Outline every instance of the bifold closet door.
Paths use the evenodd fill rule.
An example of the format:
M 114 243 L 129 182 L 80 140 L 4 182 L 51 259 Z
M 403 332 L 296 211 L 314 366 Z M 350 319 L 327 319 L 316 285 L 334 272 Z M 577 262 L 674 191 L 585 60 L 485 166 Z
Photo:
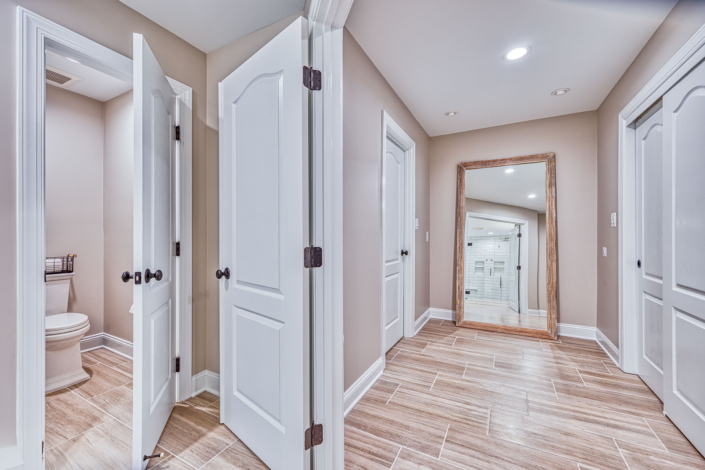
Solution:
M 221 421 L 272 470 L 304 470 L 309 454 L 304 447 L 304 432 L 310 426 L 309 391 L 309 272 L 304 263 L 304 250 L 309 240 L 308 103 L 309 91 L 303 84 L 303 67 L 308 61 L 308 28 L 306 19 L 300 17 L 219 84 L 220 214 L 220 346 Z
M 664 142 L 663 187 L 664 191 L 664 271 L 663 300 L 664 322 L 664 411 L 701 453 L 705 454 L 705 66 L 701 63 L 669 91 L 663 98 Z
M 636 132 L 637 202 L 637 251 L 639 257 L 637 315 L 638 374 L 662 401 L 663 399 L 663 250 L 663 120 L 662 110 L 660 109 L 639 123 Z
M 152 455 L 176 401 L 176 371 L 175 366 L 176 328 L 174 266 L 174 241 L 175 237 L 174 192 L 176 145 L 175 128 L 176 96 L 148 45 L 141 35 L 135 33 L 133 39 L 135 149 L 134 160 L 134 271 L 142 273 L 141 279 L 135 278 L 133 292 L 135 311 L 134 318 L 133 457 L 132 470 L 144 469 L 149 462 L 148 456 Z

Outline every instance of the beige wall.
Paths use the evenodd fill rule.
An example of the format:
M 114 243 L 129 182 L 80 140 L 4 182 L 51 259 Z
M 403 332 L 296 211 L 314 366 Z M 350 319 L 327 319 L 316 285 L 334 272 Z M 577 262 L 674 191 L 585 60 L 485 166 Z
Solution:
M 46 86 L 46 215 L 46 253 L 48 257 L 75 254 L 75 274 L 71 282 L 68 311 L 87 314 L 91 327 L 87 334 L 103 332 L 103 309 L 104 244 L 103 233 L 103 166 L 104 132 L 103 103 L 99 101 L 52 86 Z
M 416 232 L 415 313 L 417 318 L 429 308 L 429 247 L 425 235 L 429 228 L 429 187 L 428 183 L 429 159 L 429 137 L 373 64 L 347 29 L 344 31 L 343 48 L 344 163 L 343 168 L 344 176 L 344 337 L 345 388 L 349 388 L 381 355 L 381 250 L 380 195 L 382 128 L 382 112 L 386 111 L 416 143 L 416 215 L 421 226 Z
M 618 228 L 610 228 L 610 213 L 618 211 L 618 114 L 671 58 L 705 23 L 705 2 L 698 0 L 681 0 L 672 10 L 597 110 L 598 141 L 598 248 L 607 247 L 608 258 L 596 252 L 598 272 L 597 301 L 597 328 L 619 348 L 618 277 Z
M 558 248 L 559 322 L 588 326 L 596 326 L 596 269 L 597 233 L 596 229 L 597 193 L 596 128 L 597 114 L 593 111 L 490 128 L 431 138 L 430 192 L 431 236 L 431 254 L 430 275 L 431 307 L 455 310 L 454 293 L 455 277 L 454 256 L 457 164 L 461 162 L 485 160 L 550 152 L 556 153 Z
M 547 270 L 546 247 L 546 214 L 538 214 L 537 218 L 538 226 L 538 270 L 537 277 L 538 281 L 537 285 L 538 291 L 538 309 L 543 310 L 547 310 Z
M 529 251 L 528 256 L 529 264 L 526 271 L 529 275 L 527 284 L 528 296 L 528 309 L 538 309 L 538 303 L 537 295 L 538 287 L 538 278 L 537 278 L 539 249 L 538 248 L 538 212 L 533 210 L 520 207 L 467 198 L 465 199 L 466 208 L 466 212 L 471 212 L 512 218 L 524 220 L 528 222 L 526 229 L 528 233 L 529 247 Z M 455 293 L 455 281 L 452 287 Z M 456 269 L 455 264 L 453 269 Z
M 123 283 L 119 275 L 125 271 L 132 271 L 133 249 L 133 215 L 134 127 L 133 92 L 129 91 L 104 103 L 105 137 L 103 195 L 104 233 L 105 246 L 104 257 L 105 268 L 104 283 L 104 332 L 131 342 L 133 337 L 133 315 L 128 313 L 133 301 L 133 283 Z
M 195 327 L 205 313 L 205 288 L 196 281 L 205 277 L 205 217 L 206 209 L 205 184 L 206 55 L 202 52 L 130 8 L 116 0 L 64 0 L 58 1 L 36 0 L 0 0 L 0 62 L 5 65 L 0 68 L 0 130 L 0 160 L 3 166 L 0 178 L 0 256 L 6 264 L 0 272 L 0 323 L 4 326 L 0 330 L 0 372 L 0 403 L 4 404 L 0 409 L 0 448 L 15 443 L 15 426 L 14 405 L 16 398 L 15 366 L 17 357 L 16 286 L 16 153 L 16 97 L 17 5 L 21 5 L 42 16 L 128 57 L 132 57 L 132 32 L 143 33 L 166 74 L 175 79 L 192 87 L 194 92 L 193 143 L 194 179 L 193 183 L 194 253 L 194 283 L 193 302 Z M 196 364 L 202 355 L 196 350 Z M 194 374 L 200 370 L 195 367 Z

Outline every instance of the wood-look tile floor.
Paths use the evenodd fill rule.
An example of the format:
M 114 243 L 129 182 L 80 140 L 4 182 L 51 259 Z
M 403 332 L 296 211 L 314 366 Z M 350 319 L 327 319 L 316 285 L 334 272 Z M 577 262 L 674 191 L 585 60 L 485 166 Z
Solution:
M 431 319 L 414 339 L 404 338 L 387 353 L 386 370 L 345 419 L 345 460 L 347 470 L 570 469 L 614 469 L 643 470 L 670 469 L 705 469 L 705 460 L 663 413 L 662 403 L 638 377 L 620 372 L 596 342 L 565 337 L 552 341 L 458 328 L 452 322 Z
M 90 376 L 89 380 L 46 395 L 45 453 L 47 470 L 130 469 L 132 448 L 132 360 L 102 348 L 82 353 L 83 366 Z M 148 467 L 155 470 L 264 470 L 268 469 L 232 432 L 219 422 L 219 400 L 217 396 L 205 392 L 176 405 L 154 452 L 165 452 L 162 459 L 153 459 Z
M 520 314 L 508 307 L 478 304 L 471 302 L 465 302 L 464 309 L 464 319 L 468 321 L 487 323 L 506 326 L 512 326 L 543 330 L 548 330 L 547 317 L 525 314 Z

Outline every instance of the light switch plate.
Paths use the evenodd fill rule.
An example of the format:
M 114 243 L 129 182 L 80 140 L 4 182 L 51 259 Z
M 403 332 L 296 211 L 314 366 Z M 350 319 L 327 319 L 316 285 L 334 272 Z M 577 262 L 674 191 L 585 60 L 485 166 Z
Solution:
M 417 217 L 415 220 L 415 225 L 416 229 L 419 229 L 419 220 Z
M 607 257 L 607 249 L 608 248 L 604 247 L 602 249 L 602 255 L 603 257 Z
M 610 216 L 610 221 L 611 227 L 616 227 L 617 225 L 617 214 L 616 212 L 612 212 Z
M 427 230 L 426 235 L 426 242 L 430 241 L 429 240 L 429 233 Z

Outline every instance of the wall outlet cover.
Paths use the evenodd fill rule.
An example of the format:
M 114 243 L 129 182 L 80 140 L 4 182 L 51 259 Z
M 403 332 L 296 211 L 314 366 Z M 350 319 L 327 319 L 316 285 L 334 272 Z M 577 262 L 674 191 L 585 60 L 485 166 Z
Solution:
M 602 249 L 602 255 L 603 257 L 607 257 L 607 249 L 608 248 L 604 247 Z
M 420 226 L 419 221 L 419 220 L 417 217 L 415 220 L 415 226 L 417 230 L 418 230 Z
M 616 212 L 612 212 L 610 216 L 610 221 L 611 227 L 616 227 L 617 225 L 617 214 Z

